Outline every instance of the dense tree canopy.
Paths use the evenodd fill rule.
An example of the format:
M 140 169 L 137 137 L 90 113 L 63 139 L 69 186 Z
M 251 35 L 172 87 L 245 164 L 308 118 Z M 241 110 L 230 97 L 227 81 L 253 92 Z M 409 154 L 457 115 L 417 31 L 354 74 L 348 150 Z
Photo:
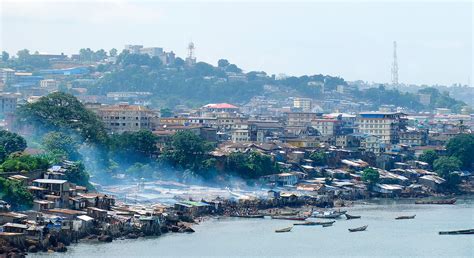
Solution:
M 262 176 L 272 174 L 279 173 L 279 168 L 275 161 L 271 157 L 267 155 L 262 154 L 258 152 L 244 153 L 238 152 L 234 152 L 229 155 L 227 159 L 226 166 L 226 170 L 227 170 L 245 179 L 257 179 Z
M 431 166 L 432 167 L 435 160 L 439 158 L 439 156 L 435 150 L 425 150 L 419 157 L 419 159 L 420 161 L 428 163 L 430 167 Z
M 322 166 L 327 165 L 327 155 L 325 152 L 321 151 L 318 151 L 311 153 L 309 158 L 312 160 L 313 160 L 314 165 L 318 166 Z
M 79 147 L 78 141 L 69 135 L 61 132 L 50 132 L 43 136 L 42 143 L 44 149 L 54 155 L 60 156 L 72 161 L 79 160 L 81 156 L 78 151 Z
M 461 167 L 467 169 L 471 168 L 474 162 L 474 134 L 462 134 L 456 136 L 449 140 L 446 146 L 447 154 L 454 157 L 458 158 L 462 163 Z
M 13 209 L 26 209 L 32 206 L 33 202 L 33 197 L 26 187 L 21 182 L 7 179 L 0 177 L 0 198 L 7 202 L 11 205 Z
M 62 92 L 56 92 L 40 98 L 37 102 L 27 104 L 21 107 L 17 110 L 20 124 L 29 125 L 33 125 L 40 133 L 44 133 L 52 131 L 58 131 L 70 134 L 76 134 L 82 137 L 83 140 L 88 143 L 106 143 L 108 139 L 104 126 L 95 114 L 89 110 L 77 99 L 73 96 Z
M 164 155 L 169 162 L 173 165 L 182 169 L 189 169 L 193 171 L 197 172 L 201 171 L 204 167 L 204 162 L 207 157 L 207 153 L 211 150 L 211 147 L 201 138 L 192 132 L 188 131 L 182 131 L 176 133 L 172 138 L 171 149 L 167 150 Z
M 363 170 L 362 175 L 362 180 L 370 184 L 371 186 L 379 182 L 380 176 L 379 172 L 376 169 L 372 168 L 367 168 Z
M 110 143 L 111 143 L 110 149 L 112 158 L 117 162 L 121 164 L 132 164 L 138 162 L 145 162 L 150 160 L 157 152 L 157 138 L 152 132 L 143 130 L 136 132 L 127 132 L 120 134 L 116 134 L 112 135 Z
M 26 140 L 18 134 L 14 133 L 4 130 L 0 130 L 0 147 L 2 147 L 6 155 L 8 155 L 14 152 L 22 151 L 26 149 L 27 145 Z

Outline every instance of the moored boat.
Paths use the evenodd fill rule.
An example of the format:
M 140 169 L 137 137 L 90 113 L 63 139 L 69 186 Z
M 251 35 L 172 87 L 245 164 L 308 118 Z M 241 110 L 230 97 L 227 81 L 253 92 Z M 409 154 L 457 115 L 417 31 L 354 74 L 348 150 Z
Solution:
M 345 215 L 347 220 L 354 219 L 360 219 L 361 217 L 362 216 L 358 216 L 350 215 L 346 213 L 347 214 L 343 214 Z
M 271 216 L 272 219 L 288 220 L 292 220 L 303 221 L 307 219 L 306 217 L 301 217 L 285 216 Z
M 331 219 L 333 219 L 338 218 L 346 213 L 346 211 L 330 211 L 328 212 L 314 212 L 312 216 L 316 218 Z
M 264 218 L 264 215 L 258 214 L 250 214 L 248 215 L 231 215 L 231 217 L 246 218 Z
M 337 221 L 330 221 L 326 222 L 317 222 L 318 224 L 324 226 L 322 227 L 327 226 L 331 226 Z
M 474 229 L 467 229 L 465 230 L 446 231 L 440 231 L 439 234 L 442 235 L 451 235 L 468 234 L 474 234 Z
M 277 233 L 281 233 L 290 232 L 292 230 L 293 226 L 285 228 L 282 229 L 278 229 L 274 231 Z
M 452 199 L 435 200 L 419 200 L 415 201 L 415 204 L 455 204 L 456 200 L 457 202 L 456 198 L 450 198 Z
M 320 225 L 319 223 L 315 222 L 305 221 L 307 222 L 299 223 L 295 223 L 292 225 L 297 226 L 311 226 Z
M 367 225 L 360 227 L 357 228 L 347 229 L 351 232 L 365 231 L 367 229 L 368 225 Z
M 399 216 L 395 218 L 396 220 L 409 219 L 414 219 L 416 215 L 411 215 L 413 216 Z

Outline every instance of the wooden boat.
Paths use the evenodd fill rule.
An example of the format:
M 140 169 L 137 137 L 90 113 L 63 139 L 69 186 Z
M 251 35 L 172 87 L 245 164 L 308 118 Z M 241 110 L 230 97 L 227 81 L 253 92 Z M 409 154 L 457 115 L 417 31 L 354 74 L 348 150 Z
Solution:
M 351 232 L 365 231 L 367 229 L 368 225 L 367 225 L 360 227 L 351 229 L 347 229 Z
M 327 222 L 317 222 L 318 224 L 324 226 L 322 227 L 327 226 L 329 226 L 327 225 L 331 226 L 337 221 L 329 221 Z
M 250 214 L 248 215 L 231 215 L 231 217 L 246 218 L 264 218 L 264 215 L 258 214 Z
M 360 219 L 361 217 L 362 216 L 358 216 L 350 215 L 346 213 L 347 214 L 343 214 L 345 215 L 347 220 L 354 219 Z
M 290 232 L 292 230 L 293 226 L 285 228 L 282 229 L 278 229 L 274 231 L 277 233 L 281 233 Z
M 456 198 L 450 198 L 452 199 L 435 200 L 419 200 L 415 201 L 415 204 L 441 204 L 439 205 L 446 204 L 455 204 L 456 200 L 457 202 Z
M 395 218 L 396 220 L 409 219 L 414 219 L 416 215 L 411 215 L 413 216 L 400 216 Z
M 442 235 L 451 235 L 468 234 L 474 234 L 474 229 L 466 229 L 468 230 L 463 230 L 447 231 L 440 231 L 439 234 Z
M 329 227 L 333 225 L 332 223 L 330 224 L 322 224 L 322 227 Z
M 321 225 L 317 222 L 313 222 L 307 221 L 306 222 L 300 223 L 295 223 L 292 225 L 297 226 L 310 226 Z
M 317 213 L 319 212 L 313 213 L 313 217 L 318 218 L 329 219 L 333 219 L 338 218 L 344 214 L 345 214 L 345 211 L 340 212 L 338 211 L 330 211 L 332 212 Z
M 306 217 L 301 217 L 285 216 L 271 216 L 272 219 L 288 220 L 292 220 L 303 221 L 307 219 Z

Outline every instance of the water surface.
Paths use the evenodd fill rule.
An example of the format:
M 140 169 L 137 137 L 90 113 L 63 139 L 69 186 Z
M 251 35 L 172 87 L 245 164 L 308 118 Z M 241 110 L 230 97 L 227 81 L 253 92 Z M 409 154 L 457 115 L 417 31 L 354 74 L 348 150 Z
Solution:
M 54 257 L 148 257 L 152 256 L 189 257 L 217 256 L 221 257 L 238 256 L 269 257 L 284 256 L 289 257 L 300 256 L 315 257 L 342 256 L 379 257 L 383 256 L 402 257 L 474 257 L 474 235 L 438 235 L 438 231 L 474 228 L 474 198 L 459 199 L 456 205 L 414 205 L 412 200 L 377 200 L 365 205 L 357 205 L 347 209 L 349 214 L 362 216 L 361 219 L 350 220 L 340 219 L 331 227 L 323 228 L 319 226 L 304 226 L 294 227 L 291 233 L 274 233 L 274 230 L 292 225 L 291 221 L 264 219 L 242 219 L 234 218 L 212 219 L 195 226 L 196 234 L 167 234 L 160 237 L 131 240 L 118 240 L 111 243 L 81 244 L 71 245 L 68 252 L 64 254 L 53 254 Z M 349 233 L 347 229 L 364 225 L 369 226 L 366 232 Z M 394 220 L 396 216 L 417 214 L 415 220 Z M 40 254 L 31 257 L 46 255 Z

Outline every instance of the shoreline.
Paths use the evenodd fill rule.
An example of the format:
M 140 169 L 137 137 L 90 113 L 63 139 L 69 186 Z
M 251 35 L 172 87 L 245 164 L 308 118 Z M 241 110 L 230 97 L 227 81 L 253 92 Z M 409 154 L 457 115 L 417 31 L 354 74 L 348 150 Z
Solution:
M 164 216 L 161 213 L 160 223 L 154 226 L 138 227 L 129 225 L 125 223 L 114 227 L 104 227 L 105 224 L 99 224 L 93 230 L 95 234 L 88 234 L 80 236 L 65 233 L 59 234 L 52 234 L 47 238 L 47 242 L 31 244 L 31 242 L 9 248 L 2 247 L 2 253 L 9 255 L 13 254 L 23 257 L 28 253 L 45 252 L 43 253 L 62 252 L 67 252 L 67 246 L 73 243 L 88 244 L 107 243 L 119 240 L 157 237 L 169 233 L 194 233 L 193 226 L 214 219 L 218 219 L 234 217 L 244 217 L 249 215 L 282 216 L 296 217 L 301 216 L 309 218 L 314 210 L 333 210 L 353 207 L 359 205 L 364 205 L 375 204 L 371 201 L 387 200 L 408 202 L 412 200 L 410 204 L 414 204 L 420 198 L 365 198 L 367 199 L 347 200 L 337 200 L 333 199 L 330 205 L 320 206 L 325 202 L 308 204 L 304 202 L 289 204 L 273 203 L 268 204 L 268 200 L 248 200 L 235 202 L 228 200 L 222 200 L 220 209 L 214 212 L 198 214 L 191 216 L 174 209 L 174 214 L 169 213 Z M 474 195 L 470 194 L 468 195 L 460 195 L 456 198 L 471 197 Z M 429 198 L 431 199 L 446 198 L 444 197 Z M 34 246 L 37 248 L 30 248 Z

